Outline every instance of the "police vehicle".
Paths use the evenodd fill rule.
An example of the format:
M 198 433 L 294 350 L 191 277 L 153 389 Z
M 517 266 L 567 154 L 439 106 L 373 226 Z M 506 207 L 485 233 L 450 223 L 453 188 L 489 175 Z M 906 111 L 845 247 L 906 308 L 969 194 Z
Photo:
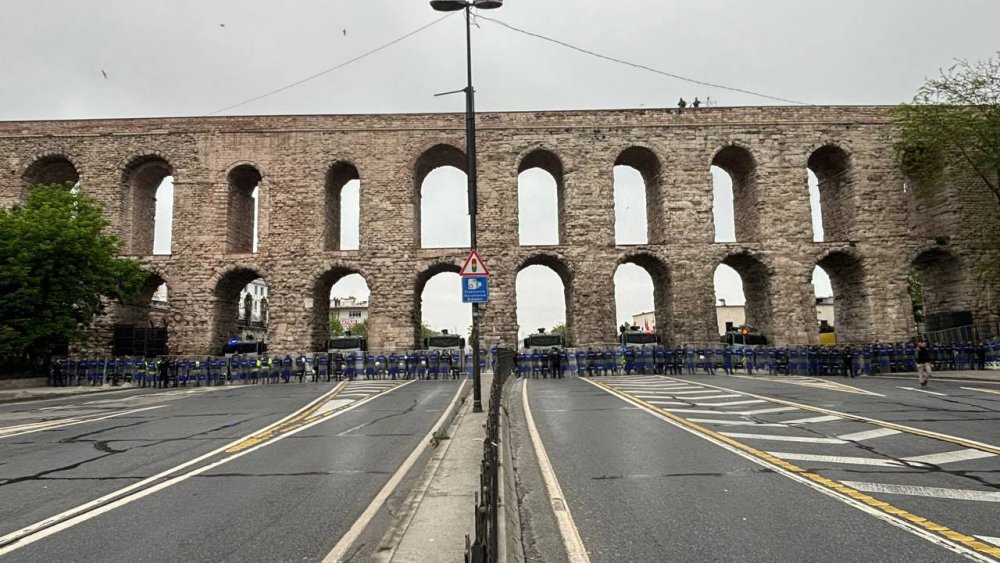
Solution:
M 466 364 L 463 352 L 466 345 L 466 340 L 459 336 L 450 334 L 446 331 L 439 335 L 432 335 L 424 339 L 424 350 L 430 352 L 420 360 L 426 363 L 428 377 L 448 376 L 456 378 Z
M 327 351 L 330 353 L 336 353 L 359 352 L 367 351 L 367 338 L 359 336 L 346 335 L 332 338 L 327 341 Z
M 234 355 L 249 356 L 256 356 L 265 354 L 267 349 L 266 344 L 262 341 L 256 341 L 252 340 L 244 341 L 237 338 L 230 338 L 223 347 L 222 355 L 226 357 L 230 357 Z
M 733 329 L 721 337 L 721 342 L 727 344 L 733 345 L 758 346 L 767 345 L 767 338 L 757 330 L 747 326 L 742 326 Z
M 430 336 L 424 339 L 424 350 L 453 350 L 460 351 L 465 348 L 466 342 L 464 338 L 444 332 L 443 334 Z
M 544 350 L 550 350 L 553 348 L 564 348 L 564 341 L 562 336 L 558 334 L 546 333 L 541 329 L 539 332 L 528 336 L 524 339 L 523 344 L 524 350 L 529 351 L 537 349 Z
M 641 331 L 638 327 L 633 326 L 628 330 L 621 333 L 619 337 L 619 342 L 622 346 L 630 348 L 654 346 L 659 345 L 659 337 L 654 333 L 649 333 Z

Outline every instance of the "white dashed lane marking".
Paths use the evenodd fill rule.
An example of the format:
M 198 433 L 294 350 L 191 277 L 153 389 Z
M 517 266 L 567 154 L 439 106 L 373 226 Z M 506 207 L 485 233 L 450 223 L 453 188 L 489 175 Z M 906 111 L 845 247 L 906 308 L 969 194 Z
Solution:
M 844 485 L 863 492 L 887 494 L 894 494 L 958 500 L 964 500 L 986 502 L 1000 502 L 1000 492 L 992 492 L 958 489 L 901 485 L 848 481 L 841 481 Z
M 1000 547 L 1000 537 L 983 536 L 974 536 L 979 539 L 990 544 Z
M 771 455 L 787 460 L 821 462 L 826 463 L 873 466 L 898 467 L 907 467 L 904 463 L 892 459 L 861 457 L 839 456 L 820 455 L 785 452 L 767 452 Z
M 753 404 L 765 403 L 767 401 L 753 399 L 751 400 L 746 400 L 732 401 L 717 403 L 693 403 L 697 406 L 724 407 Z
M 824 415 L 818 416 L 783 421 L 782 423 L 787 425 L 804 424 L 838 421 L 843 419 L 840 417 L 829 415 Z
M 849 442 L 835 438 L 825 438 L 798 436 L 787 436 L 763 434 L 751 434 L 741 433 L 719 432 L 723 435 L 734 438 L 794 442 L 824 444 L 845 444 Z
M 994 454 L 972 449 L 963 449 L 954 451 L 906 458 L 907 461 L 932 465 L 941 465 L 950 463 L 994 457 Z
M 767 427 L 786 427 L 786 424 L 776 423 L 763 423 L 751 421 L 745 421 L 712 419 L 688 418 L 689 421 L 704 424 L 711 424 L 731 426 L 744 426 Z
M 925 390 L 912 387 L 899 386 L 898 388 L 900 389 L 917 392 L 938 396 L 948 396 L 947 394 L 943 393 Z
M 894 435 L 901 434 L 901 431 L 892 429 L 882 428 L 872 430 L 864 431 L 841 435 L 837 437 L 843 440 L 856 442 L 860 441 L 869 440 Z

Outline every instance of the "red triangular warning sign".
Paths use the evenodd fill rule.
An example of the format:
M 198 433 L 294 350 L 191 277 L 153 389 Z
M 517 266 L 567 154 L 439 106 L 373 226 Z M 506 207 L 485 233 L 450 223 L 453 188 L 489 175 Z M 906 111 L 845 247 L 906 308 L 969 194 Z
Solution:
M 460 271 L 460 276 L 489 276 L 490 274 L 486 266 L 481 257 L 474 248 L 470 253 L 463 265 Z

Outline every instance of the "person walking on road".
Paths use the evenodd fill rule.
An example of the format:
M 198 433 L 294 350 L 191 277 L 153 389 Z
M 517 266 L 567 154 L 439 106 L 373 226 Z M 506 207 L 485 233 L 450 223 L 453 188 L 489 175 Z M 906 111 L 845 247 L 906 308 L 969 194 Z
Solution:
M 926 340 L 919 340 L 917 347 L 917 356 L 916 360 L 919 382 L 921 387 L 926 387 L 931 375 L 932 369 L 932 361 L 930 352 L 927 347 Z

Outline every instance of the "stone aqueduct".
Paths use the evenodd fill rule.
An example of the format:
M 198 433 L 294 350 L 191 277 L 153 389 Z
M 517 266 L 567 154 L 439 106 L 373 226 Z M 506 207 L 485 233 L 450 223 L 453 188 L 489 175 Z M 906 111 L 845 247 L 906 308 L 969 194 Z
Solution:
M 830 274 L 836 297 L 837 330 L 842 341 L 892 340 L 911 336 L 915 329 L 906 275 L 915 267 L 926 285 L 927 311 L 969 311 L 982 318 L 993 308 L 975 280 L 972 238 L 983 223 L 973 220 L 988 201 L 956 179 L 935 199 L 917 200 L 894 163 L 886 108 L 873 107 L 745 108 L 487 113 L 479 114 L 479 245 L 493 272 L 490 303 L 481 310 L 484 343 L 514 343 L 517 336 L 515 277 L 522 268 L 536 264 L 550 266 L 565 285 L 568 340 L 576 346 L 615 340 L 613 276 L 617 265 L 631 261 L 651 274 L 659 332 L 670 343 L 715 340 L 713 274 L 720 262 L 732 266 L 743 276 L 749 322 L 780 344 L 812 344 L 817 337 L 811 272 L 818 263 Z M 422 287 L 436 273 L 457 270 L 468 249 L 423 249 L 420 244 L 420 186 L 427 173 L 442 165 L 465 169 L 463 115 L 401 114 L 85 120 L 0 123 L 0 205 L 15 206 L 35 182 L 80 181 L 83 189 L 103 202 L 128 254 L 138 257 L 151 274 L 147 294 L 138 305 L 113 307 L 95 327 L 94 347 L 107 351 L 110 323 L 148 320 L 148 298 L 159 283 L 169 283 L 169 339 L 174 353 L 202 353 L 217 348 L 235 329 L 238 292 L 252 279 L 264 277 L 270 289 L 269 343 L 274 350 L 318 349 L 325 338 L 330 286 L 349 273 L 363 274 L 371 289 L 370 343 L 373 348 L 410 348 L 418 338 Z M 560 242 L 558 246 L 518 246 L 517 178 L 521 170 L 543 167 L 557 180 Z M 648 245 L 615 246 L 612 169 L 617 165 L 634 166 L 644 177 L 647 197 Z M 714 163 L 733 177 L 737 243 L 714 243 L 711 168 Z M 172 255 L 152 255 L 155 187 L 168 174 L 175 184 Z M 361 179 L 360 250 L 339 250 L 339 190 L 351 179 Z M 813 243 L 806 168 L 818 176 L 827 242 Z M 252 188 L 260 183 L 259 250 L 251 252 Z

